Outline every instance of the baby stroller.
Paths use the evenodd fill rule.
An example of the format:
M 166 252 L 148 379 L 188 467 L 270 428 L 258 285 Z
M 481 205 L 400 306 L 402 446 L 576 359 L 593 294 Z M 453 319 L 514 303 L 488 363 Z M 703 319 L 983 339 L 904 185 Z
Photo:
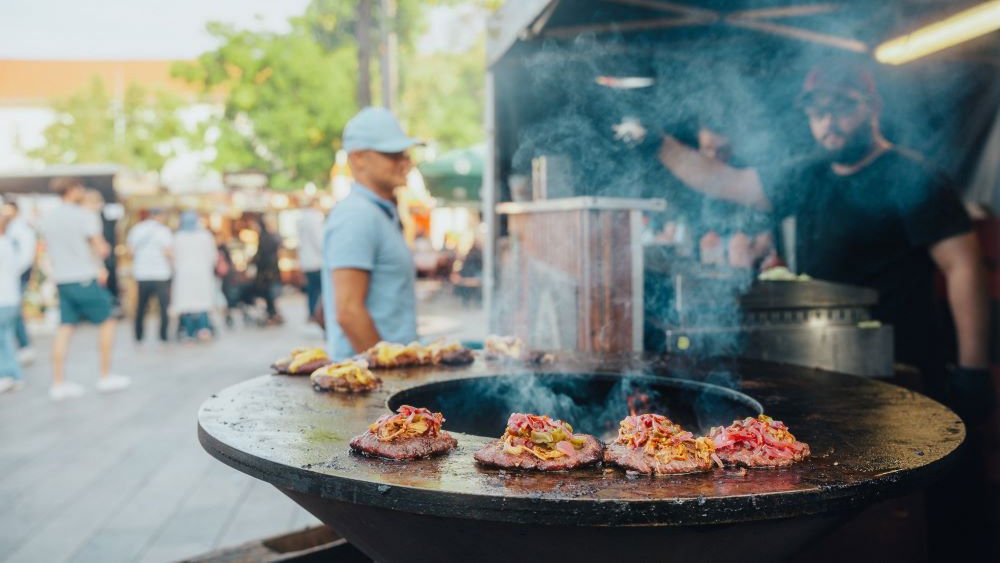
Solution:
M 253 326 L 257 327 L 269 325 L 272 321 L 265 307 L 260 301 L 265 300 L 264 291 L 275 291 L 275 287 L 263 287 L 254 279 L 241 272 L 233 276 L 232 280 L 224 280 L 222 290 L 226 300 L 226 325 L 231 328 L 235 326 L 234 312 L 238 314 L 243 326 Z

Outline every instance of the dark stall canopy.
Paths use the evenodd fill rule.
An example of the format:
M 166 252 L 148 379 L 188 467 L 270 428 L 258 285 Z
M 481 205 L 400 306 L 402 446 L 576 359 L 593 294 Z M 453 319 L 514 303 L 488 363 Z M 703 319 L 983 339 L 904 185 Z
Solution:
M 638 198 L 660 197 L 670 191 L 674 210 L 699 203 L 683 191 L 666 189 L 674 180 L 657 161 L 658 140 L 666 132 L 692 145 L 699 126 L 723 124 L 722 134 L 734 141 L 732 164 L 741 167 L 777 167 L 815 148 L 805 119 L 794 103 L 810 68 L 833 59 L 848 59 L 873 69 L 882 99 L 881 125 L 888 139 L 922 154 L 951 177 L 966 195 L 985 202 L 999 197 L 996 167 L 985 167 L 987 140 L 1000 138 L 997 109 L 1000 104 L 1000 33 L 993 31 L 919 56 L 911 63 L 888 59 L 879 46 L 970 9 L 991 8 L 996 12 L 977 18 L 976 25 L 1000 21 L 1000 7 L 982 0 L 838 0 L 508 0 L 488 24 L 487 148 L 482 195 L 488 241 L 497 242 L 506 230 L 505 219 L 496 215 L 494 204 L 512 200 L 514 190 L 532 176 L 537 162 L 554 163 L 567 195 Z M 484 246 L 485 282 L 488 309 L 496 268 L 493 244 Z M 637 143 L 623 142 L 635 124 L 641 125 L 646 136 Z
M 890 139 L 921 152 L 965 186 L 980 154 L 979 149 L 995 117 L 1000 91 L 995 67 L 1000 66 L 1000 34 L 989 33 L 903 65 L 881 64 L 876 54 L 884 43 L 974 7 L 992 6 L 976 0 L 944 2 L 921 0 L 819 2 L 807 0 L 713 0 L 673 2 L 662 0 L 524 0 L 506 3 L 493 19 L 488 33 L 496 127 L 492 154 L 501 193 L 511 174 L 528 174 L 531 160 L 541 150 L 560 151 L 570 138 L 586 146 L 585 162 L 604 161 L 621 146 L 612 137 L 638 117 L 647 130 L 680 133 L 694 121 L 745 123 L 735 134 L 756 154 L 741 154 L 745 165 L 771 164 L 790 157 L 812 141 L 793 105 L 808 68 L 841 57 L 872 65 L 884 100 L 882 124 Z M 627 183 L 636 196 L 659 179 L 625 177 L 605 164 L 588 171 L 585 164 L 577 168 L 593 185 L 587 190 L 617 191 L 609 182 Z M 630 88 L 600 80 L 647 80 L 646 87 Z M 982 16 L 979 21 L 1000 20 L 1000 8 Z M 632 151 L 621 162 L 644 157 Z M 580 146 L 564 149 L 580 153 Z
M 119 200 L 115 191 L 115 177 L 124 169 L 116 165 L 57 165 L 29 171 L 11 171 L 0 174 L 0 194 L 53 194 L 50 184 L 54 179 L 62 177 L 73 177 L 80 178 L 87 187 L 98 190 L 107 202 L 114 202 Z
M 872 53 L 879 44 L 927 24 L 981 4 L 983 0 L 963 0 L 943 2 L 934 0 L 892 0 L 881 2 L 866 0 L 698 0 L 679 1 L 649 0 L 520 0 L 506 3 L 490 25 L 489 63 L 495 63 L 519 41 L 576 38 L 583 34 L 604 35 L 641 35 L 650 36 L 725 29 L 751 30 L 758 33 L 821 45 L 854 53 Z M 1000 63 L 1000 50 L 994 33 L 992 38 L 984 37 L 951 51 L 985 59 L 993 59 Z

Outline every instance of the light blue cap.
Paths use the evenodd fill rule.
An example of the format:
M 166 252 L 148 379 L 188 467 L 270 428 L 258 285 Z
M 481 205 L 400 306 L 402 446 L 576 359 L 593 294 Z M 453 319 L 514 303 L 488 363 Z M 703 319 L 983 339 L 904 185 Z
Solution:
M 407 136 L 403 131 L 397 119 L 389 110 L 379 107 L 365 107 L 345 125 L 343 136 L 343 147 L 346 152 L 350 153 L 363 150 L 372 150 L 385 153 L 395 153 L 423 143 L 418 140 Z

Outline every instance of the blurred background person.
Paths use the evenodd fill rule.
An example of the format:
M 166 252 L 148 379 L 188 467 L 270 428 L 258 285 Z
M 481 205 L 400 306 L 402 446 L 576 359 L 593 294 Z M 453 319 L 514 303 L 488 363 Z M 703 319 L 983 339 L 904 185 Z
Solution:
M 101 266 L 108 276 L 104 282 L 104 286 L 112 297 L 112 316 L 120 317 L 118 297 L 118 286 L 116 268 L 116 262 L 113 256 L 113 245 L 111 244 L 113 233 L 109 234 L 105 224 L 103 211 L 106 202 L 103 194 L 97 189 L 88 188 L 85 193 L 81 202 L 82 207 L 93 215 L 93 220 L 102 236 L 102 240 L 105 248 L 99 259 Z
M 217 258 L 217 251 L 214 239 L 210 232 L 200 226 L 198 215 L 192 211 L 186 211 L 181 214 L 180 225 L 174 237 L 174 276 L 171 299 L 173 311 L 179 315 L 178 333 L 180 340 L 191 339 L 209 340 L 215 332 L 209 318 L 209 313 L 213 307 L 215 291 L 215 269 Z
M 84 391 L 80 385 L 65 381 L 64 371 L 71 338 L 76 326 L 84 321 L 100 325 L 99 339 L 100 367 L 97 389 L 102 392 L 110 392 L 128 388 L 131 383 L 130 378 L 110 373 L 116 323 L 112 315 L 112 297 L 104 287 L 108 274 L 103 261 L 110 249 L 101 232 L 101 227 L 96 214 L 80 206 L 87 192 L 81 180 L 74 178 L 60 178 L 53 181 L 52 189 L 62 197 L 60 203 L 43 217 L 40 230 L 46 243 L 52 270 L 51 279 L 57 285 L 61 320 L 53 344 L 53 379 L 49 394 L 51 399 L 57 401 L 82 395 Z
M 18 390 L 23 387 L 23 378 L 15 350 L 15 335 L 17 323 L 20 313 L 21 299 L 20 290 L 21 266 L 28 251 L 15 242 L 14 238 L 8 234 L 10 223 L 15 214 L 5 205 L 0 213 L 0 393 Z
M 278 253 L 280 246 L 280 240 L 272 231 L 267 224 L 266 218 L 262 215 L 257 217 L 258 237 L 258 249 L 252 260 L 252 264 L 256 267 L 254 286 L 256 296 L 264 299 L 266 304 L 267 319 L 264 324 L 271 326 L 281 324 L 285 321 L 276 309 L 276 294 L 280 289 L 280 274 L 278 262 Z
M 34 361 L 36 357 L 35 351 L 30 342 L 23 315 L 24 295 L 31 277 L 37 248 L 37 235 L 34 230 L 23 217 L 16 203 L 11 200 L 4 203 L 2 213 L 10 218 L 7 224 L 7 235 L 15 246 L 21 258 L 19 285 L 20 297 L 15 333 L 18 349 L 18 361 L 23 364 L 28 364 Z
M 170 288 L 173 235 L 168 227 L 164 224 L 165 215 L 162 209 L 155 208 L 150 210 L 147 218 L 133 227 L 127 236 L 127 245 L 133 257 L 133 276 L 138 286 L 138 294 L 134 327 L 135 340 L 138 343 L 143 341 L 145 316 L 151 298 L 156 297 L 159 310 L 159 338 L 162 343 L 168 340 Z
M 239 306 L 239 288 L 236 281 L 237 272 L 225 235 L 219 231 L 215 236 L 217 254 L 215 270 L 215 275 L 219 279 L 220 287 L 225 303 L 224 317 L 226 326 L 231 328 L 234 324 L 232 314 L 233 310 Z
M 318 198 L 311 198 L 306 207 L 301 210 L 298 223 L 299 247 L 299 261 L 306 280 L 307 309 L 307 317 L 312 318 L 316 312 L 322 289 L 321 273 L 322 263 L 323 229 L 324 215 Z

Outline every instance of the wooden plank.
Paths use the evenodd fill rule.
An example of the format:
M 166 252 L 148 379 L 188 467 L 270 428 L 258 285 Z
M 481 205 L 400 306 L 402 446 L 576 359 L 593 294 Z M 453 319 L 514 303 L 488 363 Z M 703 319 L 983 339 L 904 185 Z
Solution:
M 214 460 L 198 445 L 195 429 L 197 407 L 212 393 L 235 382 L 260 374 L 272 360 L 300 344 L 320 342 L 302 332 L 305 305 L 298 298 L 282 302 L 288 325 L 270 330 L 240 329 L 206 345 L 132 346 L 129 326 L 119 326 L 116 368 L 134 377 L 131 390 L 104 396 L 89 388 L 87 397 L 55 404 L 46 397 L 50 365 L 46 357 L 25 370 L 29 386 L 21 393 L 0 395 L 0 539 L 0 561 L 91 561 L 170 560 L 197 555 L 212 549 L 316 525 L 318 521 L 278 491 Z M 89 385 L 97 331 L 83 328 L 73 341 L 71 379 Z M 51 342 L 43 336 L 34 342 L 40 353 L 47 353 Z
M 286 530 L 287 520 L 275 518 L 276 514 L 287 513 L 290 505 L 295 506 L 293 501 L 270 485 L 259 481 L 253 481 L 245 497 L 239 505 L 232 521 L 221 537 L 219 546 L 236 545 L 254 539 L 278 534 Z

